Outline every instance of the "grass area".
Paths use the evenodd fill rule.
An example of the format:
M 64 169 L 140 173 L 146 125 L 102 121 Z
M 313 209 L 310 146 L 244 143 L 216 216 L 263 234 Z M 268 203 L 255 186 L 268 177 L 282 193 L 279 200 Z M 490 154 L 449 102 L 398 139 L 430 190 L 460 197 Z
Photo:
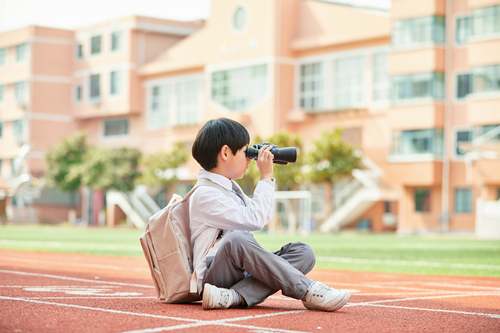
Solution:
M 374 235 L 355 233 L 323 234 L 314 234 L 307 236 L 257 233 L 256 238 L 267 249 L 276 250 L 288 242 L 299 241 L 312 245 L 317 257 L 316 267 L 363 271 L 386 272 L 399 272 L 419 274 L 468 275 L 483 276 L 500 276 L 500 241 L 477 240 L 472 237 L 448 235 L 420 236 L 400 236 L 393 234 Z M 143 256 L 138 240 L 142 231 L 126 228 L 115 229 L 78 227 L 74 226 L 8 225 L 0 227 L 0 248 L 33 251 L 83 253 L 103 255 Z

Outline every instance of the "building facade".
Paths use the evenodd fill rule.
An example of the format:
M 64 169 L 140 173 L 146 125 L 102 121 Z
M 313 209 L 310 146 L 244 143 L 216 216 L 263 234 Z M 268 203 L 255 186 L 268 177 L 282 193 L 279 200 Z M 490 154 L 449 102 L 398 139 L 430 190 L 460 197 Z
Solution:
M 230 0 L 212 2 L 211 16 L 204 22 L 177 22 L 140 17 L 116 20 L 76 31 L 36 28 L 0 34 L 0 143 L 3 175 L 9 172 L 19 148 L 15 133 L 19 132 L 17 120 L 26 119 L 25 131 L 38 130 L 23 138 L 32 146 L 27 164 L 30 171 L 43 173 L 43 154 L 52 143 L 78 129 L 86 132 L 92 144 L 138 147 L 146 153 L 162 150 L 176 142 L 192 143 L 196 132 L 206 120 L 217 117 L 230 117 L 243 123 L 253 135 L 268 136 L 280 130 L 300 134 L 307 151 L 323 131 L 339 128 L 344 129 L 344 138 L 362 152 L 366 168 L 354 174 L 352 179 L 334 188 L 336 211 L 324 224 L 322 231 L 368 223 L 376 231 L 397 229 L 401 233 L 446 231 L 473 232 L 476 226 L 478 200 L 493 201 L 500 199 L 500 165 L 497 146 L 500 134 L 500 0 L 426 0 L 420 1 L 394 0 L 388 11 L 350 6 L 332 1 L 306 0 Z M 28 104 L 17 101 L 24 91 L 20 82 L 29 82 Z M 187 168 L 188 177 L 197 175 L 194 163 Z M 30 66 L 17 61 L 18 57 L 31 59 Z M 50 69 L 38 69 L 36 61 Z M 32 36 L 42 30 L 44 38 Z

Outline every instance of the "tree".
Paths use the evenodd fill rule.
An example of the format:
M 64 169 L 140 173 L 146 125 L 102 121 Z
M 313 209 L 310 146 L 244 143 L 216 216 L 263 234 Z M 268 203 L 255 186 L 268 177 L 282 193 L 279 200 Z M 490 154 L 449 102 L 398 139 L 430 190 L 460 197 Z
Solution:
M 319 139 L 314 142 L 314 149 L 308 154 L 308 160 L 310 168 L 309 175 L 310 180 L 314 183 L 322 183 L 326 184 L 326 213 L 329 214 L 332 210 L 332 188 L 335 182 L 344 177 L 350 176 L 353 170 L 361 167 L 362 163 L 360 156 L 357 155 L 353 147 L 347 143 L 342 138 L 342 130 L 336 128 L 335 130 L 323 133 Z
M 112 189 L 125 192 L 133 190 L 135 186 L 136 179 L 140 176 L 139 165 L 141 154 L 137 149 L 127 148 L 110 149 L 100 148 L 92 148 L 87 155 L 85 162 L 80 166 L 82 175 L 82 184 L 94 189 L 105 190 Z
M 87 144 L 85 135 L 80 133 L 66 139 L 62 142 L 51 149 L 46 156 L 47 169 L 46 176 L 48 183 L 61 189 L 61 190 L 70 192 L 78 190 L 82 185 L 82 176 L 80 167 L 84 162 L 89 149 Z
M 151 154 L 143 156 L 141 163 L 142 167 L 142 176 L 139 181 L 140 182 L 146 185 L 154 187 L 161 187 L 165 188 L 173 184 L 178 180 L 175 170 L 187 162 L 189 155 L 185 145 L 181 143 L 176 143 L 170 151 Z

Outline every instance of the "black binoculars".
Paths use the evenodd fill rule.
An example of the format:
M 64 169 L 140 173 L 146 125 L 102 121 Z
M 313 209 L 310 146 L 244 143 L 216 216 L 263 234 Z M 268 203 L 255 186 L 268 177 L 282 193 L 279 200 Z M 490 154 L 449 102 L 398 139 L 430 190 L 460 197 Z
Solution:
M 297 158 L 297 147 L 283 147 L 281 148 L 275 145 L 263 143 L 261 144 L 255 144 L 247 148 L 245 152 L 247 158 L 256 160 L 258 156 L 259 150 L 268 146 L 272 147 L 270 151 L 274 156 L 273 163 L 280 164 L 287 164 L 290 162 L 296 162 Z

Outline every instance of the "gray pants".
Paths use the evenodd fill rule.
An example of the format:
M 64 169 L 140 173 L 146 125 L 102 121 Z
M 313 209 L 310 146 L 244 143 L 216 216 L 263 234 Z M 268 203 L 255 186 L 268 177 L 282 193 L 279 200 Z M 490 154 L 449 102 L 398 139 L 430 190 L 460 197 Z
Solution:
M 298 299 L 303 298 L 312 281 L 305 276 L 313 267 L 315 263 L 314 253 L 308 245 L 301 243 L 290 243 L 284 246 L 278 251 L 274 253 L 265 250 L 257 242 L 251 233 L 240 231 L 233 231 L 224 236 L 216 254 L 205 274 L 204 283 L 209 283 L 218 287 L 235 289 L 243 298 L 249 307 L 258 304 L 280 289 L 283 295 Z

